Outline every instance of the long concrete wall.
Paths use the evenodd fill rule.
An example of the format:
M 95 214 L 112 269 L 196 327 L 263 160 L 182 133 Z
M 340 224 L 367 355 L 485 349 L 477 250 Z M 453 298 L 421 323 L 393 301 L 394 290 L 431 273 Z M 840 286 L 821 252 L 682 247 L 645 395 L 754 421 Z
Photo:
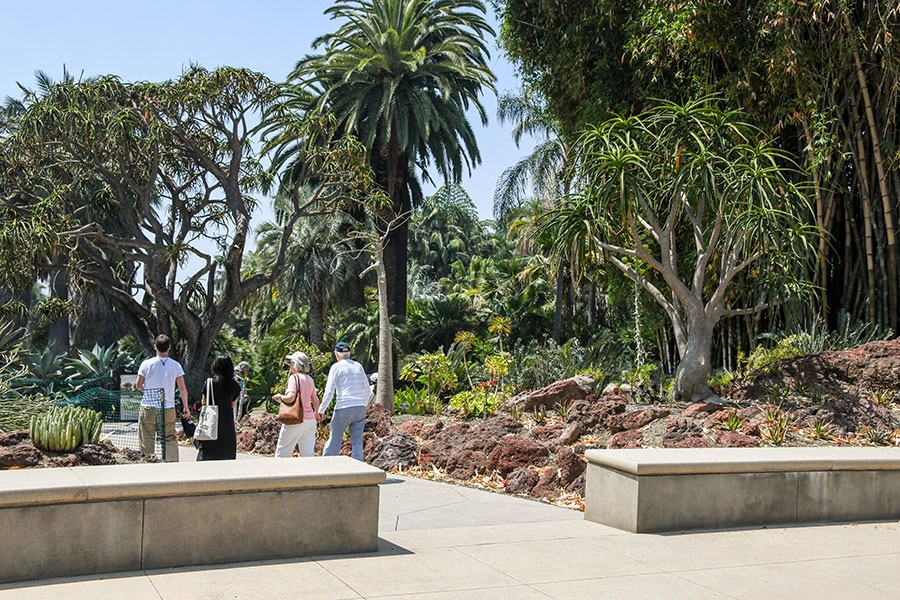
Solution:
M 669 449 L 591 450 L 586 453 L 588 464 L 586 487 L 585 519 L 633 532 L 656 532 L 774 524 L 900 519 L 900 448 L 713 448 L 709 449 Z
M 385 480 L 385 472 L 345 456 L 323 458 L 102 466 L 0 472 L 0 583 L 53 577 L 274 558 L 373 551 L 377 549 L 379 484 Z

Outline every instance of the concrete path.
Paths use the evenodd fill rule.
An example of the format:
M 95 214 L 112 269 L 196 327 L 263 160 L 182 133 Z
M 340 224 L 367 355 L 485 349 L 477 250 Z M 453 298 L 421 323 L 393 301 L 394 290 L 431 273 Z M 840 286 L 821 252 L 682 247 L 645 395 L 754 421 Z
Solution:
M 596 599 L 761 599 L 896 599 L 900 583 L 900 523 L 894 522 L 720 531 L 672 535 L 631 534 L 584 521 L 580 512 L 479 490 L 392 475 L 381 487 L 380 544 L 376 553 L 171 569 L 0 585 L 0 599 L 62 599 L 191 600 L 252 599 L 269 600 L 306 598 L 408 600 L 557 599 L 561 600 Z

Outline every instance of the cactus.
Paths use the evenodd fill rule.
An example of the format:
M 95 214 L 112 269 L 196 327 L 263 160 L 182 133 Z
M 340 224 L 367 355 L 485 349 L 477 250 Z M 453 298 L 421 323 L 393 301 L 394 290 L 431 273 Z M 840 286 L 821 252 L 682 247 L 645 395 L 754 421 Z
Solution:
M 29 431 L 30 436 L 34 445 L 41 449 L 59 452 L 70 452 L 83 443 L 98 443 L 102 424 L 100 413 L 87 409 L 71 406 L 61 407 L 54 407 L 45 415 L 32 416 Z

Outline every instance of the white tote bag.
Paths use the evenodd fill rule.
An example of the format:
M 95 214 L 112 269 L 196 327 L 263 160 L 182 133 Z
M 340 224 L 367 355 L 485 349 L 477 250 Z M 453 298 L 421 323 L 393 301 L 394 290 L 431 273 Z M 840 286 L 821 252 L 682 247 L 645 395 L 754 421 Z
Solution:
M 214 403 L 212 379 L 208 377 L 206 385 L 205 403 L 202 405 L 199 420 L 194 435 L 194 439 L 200 441 L 210 441 L 217 440 L 218 434 L 218 406 Z

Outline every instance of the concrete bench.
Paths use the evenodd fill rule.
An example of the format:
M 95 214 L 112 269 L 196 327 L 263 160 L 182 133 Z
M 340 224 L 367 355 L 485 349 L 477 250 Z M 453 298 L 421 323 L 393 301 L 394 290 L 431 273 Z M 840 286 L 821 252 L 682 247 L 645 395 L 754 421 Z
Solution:
M 740 448 L 589 450 L 586 454 L 587 461 L 585 519 L 632 532 L 654 532 L 797 523 L 900 519 L 900 448 Z
M 0 471 L 0 582 L 179 566 L 314 555 L 364 552 L 377 550 L 379 484 L 385 480 L 385 472 L 346 456 L 283 460 L 248 460 L 102 466 L 11 471 Z

